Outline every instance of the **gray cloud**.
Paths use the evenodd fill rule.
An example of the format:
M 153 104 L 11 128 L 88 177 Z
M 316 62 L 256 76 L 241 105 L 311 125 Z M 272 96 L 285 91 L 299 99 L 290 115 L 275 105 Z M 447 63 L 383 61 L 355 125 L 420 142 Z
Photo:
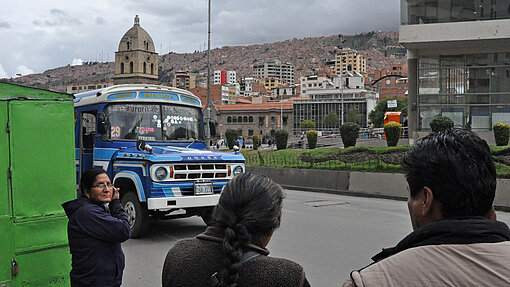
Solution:
M 11 26 L 8 22 L 0 20 L 0 28 L 7 28 L 7 29 L 11 28 Z
M 101 25 L 107 25 L 108 23 L 108 22 L 105 18 L 101 17 L 96 17 L 95 19 L 95 23 Z
M 77 26 L 82 25 L 82 23 L 79 19 L 71 17 L 67 13 L 62 10 L 54 8 L 50 10 L 50 19 L 43 20 L 37 19 L 32 22 L 35 25 L 41 27 L 59 27 L 64 26 L 62 27 L 71 26 Z
M 64 1 L 48 0 L 35 2 L 29 7 L 24 7 L 17 1 L 9 1 L 0 19 L 0 29 L 3 39 L 0 51 L 3 68 L 10 75 L 15 74 L 17 66 L 24 65 L 37 72 L 69 64 L 76 58 L 86 61 L 96 61 L 100 59 L 112 61 L 122 35 L 132 27 L 134 15 L 139 14 L 141 26 L 152 36 L 158 53 L 177 52 L 190 52 L 200 49 L 204 50 L 207 42 L 207 0 L 118 0 L 100 1 L 89 4 L 85 1 Z M 211 40 L 212 48 L 228 45 L 245 45 L 287 40 L 287 39 L 357 33 L 382 29 L 397 31 L 399 22 L 399 0 L 276 0 L 212 0 L 211 19 L 212 29 Z M 46 7 L 59 7 L 50 10 Z

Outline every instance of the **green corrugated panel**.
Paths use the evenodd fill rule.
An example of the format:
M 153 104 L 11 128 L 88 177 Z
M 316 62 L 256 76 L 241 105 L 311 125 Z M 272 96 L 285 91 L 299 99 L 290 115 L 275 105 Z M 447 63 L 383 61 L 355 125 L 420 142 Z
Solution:
M 7 119 L 7 102 L 0 101 L 0 215 L 10 215 L 11 213 L 9 210 L 9 196 L 7 176 L 8 172 L 9 164 L 9 142 L 8 135 L 6 131 Z
M 14 257 L 14 250 L 13 237 L 12 224 L 10 216 L 1 215 L 0 218 L 0 243 L 0 287 L 3 283 L 8 286 L 11 286 L 5 282 L 10 282 L 12 275 L 12 260 Z
M 64 100 L 72 100 L 73 96 L 69 94 L 65 93 L 60 93 L 47 90 L 29 87 L 10 83 L 0 82 L 0 100 L 7 100 L 17 98 L 22 98 L 46 100 L 53 100 L 57 99 Z
M 20 255 L 15 257 L 19 267 L 19 274 L 13 277 L 14 286 L 28 286 L 61 287 L 70 286 L 70 279 L 69 274 L 71 267 L 71 256 L 68 247 L 61 247 L 63 248 L 58 248 L 43 250 L 36 253 Z
M 75 189 L 76 185 L 75 180 L 74 135 L 73 131 L 74 121 L 73 102 L 41 101 L 9 101 L 10 148 L 12 179 L 13 214 L 16 221 L 34 217 L 64 214 L 61 204 L 76 197 Z
M 11 280 L 11 265 L 14 252 L 13 234 L 12 229 L 10 205 L 10 189 L 9 189 L 7 177 L 9 165 L 9 148 L 8 135 L 5 128 L 7 121 L 7 102 L 0 101 L 0 231 L 0 285 L 4 284 L 10 286 L 7 282 Z
M 66 216 L 60 216 L 62 217 L 44 218 L 37 220 L 32 220 L 14 224 L 15 244 L 15 253 L 20 254 L 33 252 L 39 250 L 64 246 L 68 245 L 67 228 L 67 224 L 68 220 Z M 37 233 L 37 237 L 33 235 Z

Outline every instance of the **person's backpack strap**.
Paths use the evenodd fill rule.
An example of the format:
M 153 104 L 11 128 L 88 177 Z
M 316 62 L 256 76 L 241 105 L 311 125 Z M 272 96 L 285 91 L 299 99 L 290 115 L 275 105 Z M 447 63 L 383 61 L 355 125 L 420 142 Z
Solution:
M 244 264 L 249 261 L 261 255 L 260 253 L 250 250 L 243 254 L 243 256 L 240 262 L 242 264 Z M 213 286 L 219 286 L 220 282 L 219 276 L 218 272 L 215 272 L 210 278 L 207 286 L 215 287 Z

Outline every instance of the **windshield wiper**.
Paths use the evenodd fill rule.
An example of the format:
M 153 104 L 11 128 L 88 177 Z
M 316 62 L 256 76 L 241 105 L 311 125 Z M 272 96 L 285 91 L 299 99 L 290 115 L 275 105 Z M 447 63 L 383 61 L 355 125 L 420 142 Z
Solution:
M 195 143 L 196 140 L 194 138 L 190 138 L 192 139 L 192 142 L 187 146 L 185 147 L 188 148 L 194 143 Z

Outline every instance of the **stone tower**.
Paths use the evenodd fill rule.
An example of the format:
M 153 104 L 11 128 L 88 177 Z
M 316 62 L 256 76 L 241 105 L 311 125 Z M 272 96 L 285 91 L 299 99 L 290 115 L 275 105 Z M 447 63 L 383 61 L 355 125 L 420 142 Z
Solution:
M 129 83 L 134 84 L 155 84 L 159 83 L 158 78 L 158 55 L 155 51 L 155 47 L 151 37 L 144 29 L 140 27 L 138 14 L 135 16 L 134 22 L 134 26 L 125 33 L 119 44 L 118 50 L 115 54 L 115 69 L 114 84 L 125 84 Z

